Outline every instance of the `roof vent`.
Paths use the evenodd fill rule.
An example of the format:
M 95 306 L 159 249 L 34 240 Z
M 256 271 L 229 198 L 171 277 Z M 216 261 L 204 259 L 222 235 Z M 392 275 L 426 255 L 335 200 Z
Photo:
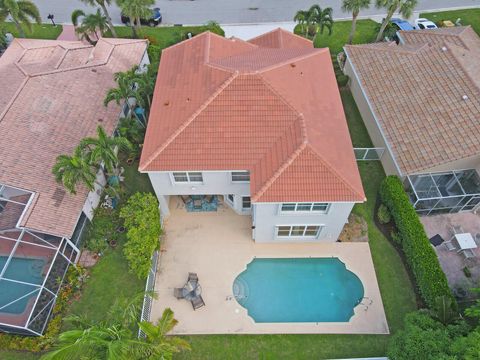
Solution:
M 440 49 L 444 52 L 448 51 L 447 50 L 447 47 L 445 46 L 444 46 Z
M 464 101 L 468 100 L 469 99 L 467 95 L 463 95 L 462 98 Z
M 295 63 L 291 63 L 290 65 L 293 69 L 294 67 L 295 69 L 296 65 Z

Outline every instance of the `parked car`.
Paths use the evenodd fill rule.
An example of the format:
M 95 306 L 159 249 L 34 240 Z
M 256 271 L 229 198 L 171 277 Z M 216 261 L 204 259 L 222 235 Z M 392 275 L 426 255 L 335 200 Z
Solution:
M 145 19 L 141 18 L 140 21 L 141 25 L 147 25 L 152 27 L 156 26 L 162 22 L 162 15 L 160 11 L 160 8 L 153 8 L 152 10 L 151 8 L 152 14 L 151 18 Z M 124 14 L 122 12 L 121 17 L 121 19 L 122 23 L 126 25 L 130 25 L 130 18 Z
M 407 31 L 414 30 L 414 27 L 407 21 L 403 19 L 397 18 L 393 18 L 390 20 L 392 24 L 400 30 Z
M 438 28 L 436 24 L 433 22 L 425 18 L 419 18 L 415 20 L 415 29 L 434 29 Z

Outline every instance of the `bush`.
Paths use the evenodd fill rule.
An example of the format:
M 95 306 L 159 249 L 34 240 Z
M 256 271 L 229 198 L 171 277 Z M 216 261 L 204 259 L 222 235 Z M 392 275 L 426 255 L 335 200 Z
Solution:
M 92 223 L 87 232 L 87 240 L 85 246 L 87 249 L 96 253 L 103 253 L 108 247 L 108 241 L 115 240 L 117 236 L 116 229 L 118 225 L 118 214 L 115 210 L 105 209 L 100 206 L 95 210 L 94 217 Z
M 446 277 L 440 266 L 438 259 L 435 252 L 431 246 L 428 238 L 415 210 L 411 204 L 400 180 L 397 176 L 388 176 L 382 182 L 380 188 L 380 194 L 381 200 L 387 207 L 396 225 L 401 241 L 401 246 L 410 267 L 413 273 L 420 293 L 427 306 L 431 308 L 435 305 L 436 298 L 443 296 L 449 296 L 455 304 L 452 293 L 448 285 Z
M 472 275 L 470 269 L 466 267 L 463 268 L 464 275 L 468 278 L 470 278 Z
M 158 202 L 155 196 L 150 193 L 135 193 L 130 197 L 125 205 L 120 211 L 120 217 L 124 219 L 124 224 L 127 230 L 127 242 L 124 247 L 124 254 L 129 264 L 130 272 L 135 274 L 141 279 L 146 279 L 151 265 L 151 258 L 154 252 L 159 246 L 159 236 L 161 235 L 160 218 L 158 206 Z
M 378 209 L 377 213 L 377 217 L 380 223 L 382 224 L 386 224 L 390 222 L 391 221 L 391 217 L 390 212 L 389 212 L 387 207 L 383 204 L 381 204 Z
M 341 74 L 337 76 L 337 83 L 339 87 L 343 87 L 347 85 L 349 80 L 349 79 L 348 75 Z

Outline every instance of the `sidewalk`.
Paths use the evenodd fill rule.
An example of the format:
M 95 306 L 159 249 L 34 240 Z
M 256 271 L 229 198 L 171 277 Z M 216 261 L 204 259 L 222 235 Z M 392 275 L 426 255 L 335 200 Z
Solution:
M 75 32 L 75 29 L 73 25 L 63 25 L 63 30 L 62 32 L 57 39 L 58 40 L 72 41 L 76 41 L 78 40 L 77 36 Z

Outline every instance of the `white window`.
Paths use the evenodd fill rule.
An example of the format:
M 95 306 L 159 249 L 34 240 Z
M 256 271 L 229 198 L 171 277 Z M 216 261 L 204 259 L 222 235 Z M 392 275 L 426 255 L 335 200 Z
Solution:
M 242 197 L 242 209 L 246 210 L 251 208 L 251 198 L 249 197 Z
M 187 182 L 194 183 L 202 183 L 203 181 L 203 177 L 201 172 L 173 172 L 173 177 L 175 182 L 178 183 L 189 183 Z
M 232 172 L 231 174 L 232 182 L 249 182 L 250 180 L 250 175 L 249 171 L 242 171 L 238 172 Z
M 285 203 L 281 204 L 281 212 L 287 213 L 292 212 L 314 212 L 327 213 L 330 206 L 330 204 L 328 203 L 306 203 L 301 202 L 303 203 Z
M 282 225 L 277 227 L 277 237 L 281 238 L 292 237 L 314 238 L 318 237 L 319 234 L 323 226 L 319 225 Z

